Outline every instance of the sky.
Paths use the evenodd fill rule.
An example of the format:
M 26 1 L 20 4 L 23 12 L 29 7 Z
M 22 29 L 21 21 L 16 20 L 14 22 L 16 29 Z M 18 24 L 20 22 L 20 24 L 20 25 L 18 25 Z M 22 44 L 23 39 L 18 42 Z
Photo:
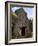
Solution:
M 28 19 L 32 19 L 32 13 L 33 9 L 31 8 L 23 7 L 24 11 L 28 13 L 27 14 Z M 22 7 L 12 7 L 11 10 L 12 12 L 16 12 L 14 11 L 18 9 Z

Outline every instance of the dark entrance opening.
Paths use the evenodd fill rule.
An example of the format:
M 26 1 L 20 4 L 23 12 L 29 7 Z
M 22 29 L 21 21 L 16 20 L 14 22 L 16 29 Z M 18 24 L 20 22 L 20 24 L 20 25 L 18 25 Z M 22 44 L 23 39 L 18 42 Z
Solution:
M 27 27 L 22 27 L 21 29 L 22 31 L 21 32 L 22 36 L 25 36 L 25 28 Z

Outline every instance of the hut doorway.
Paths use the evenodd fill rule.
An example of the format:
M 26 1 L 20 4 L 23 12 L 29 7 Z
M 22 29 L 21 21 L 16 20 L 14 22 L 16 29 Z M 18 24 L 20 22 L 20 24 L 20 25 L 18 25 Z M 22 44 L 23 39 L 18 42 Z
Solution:
M 26 27 L 22 27 L 21 30 L 22 30 L 21 33 L 22 36 L 25 36 L 25 31 Z

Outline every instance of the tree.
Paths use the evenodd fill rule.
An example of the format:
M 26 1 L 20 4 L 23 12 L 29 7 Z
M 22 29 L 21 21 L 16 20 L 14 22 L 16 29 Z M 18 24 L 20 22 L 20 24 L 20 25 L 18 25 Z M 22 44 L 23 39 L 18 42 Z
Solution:
M 29 26 L 31 30 L 32 32 L 33 30 L 33 19 L 31 20 L 30 18 L 29 22 Z

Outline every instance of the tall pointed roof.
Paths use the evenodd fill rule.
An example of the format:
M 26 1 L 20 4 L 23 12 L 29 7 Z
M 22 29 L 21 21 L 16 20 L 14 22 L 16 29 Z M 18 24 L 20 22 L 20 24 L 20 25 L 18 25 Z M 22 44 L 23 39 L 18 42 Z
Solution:
M 23 13 L 27 15 L 27 14 L 24 10 L 23 8 L 20 8 L 15 11 L 16 15 L 18 13 Z

